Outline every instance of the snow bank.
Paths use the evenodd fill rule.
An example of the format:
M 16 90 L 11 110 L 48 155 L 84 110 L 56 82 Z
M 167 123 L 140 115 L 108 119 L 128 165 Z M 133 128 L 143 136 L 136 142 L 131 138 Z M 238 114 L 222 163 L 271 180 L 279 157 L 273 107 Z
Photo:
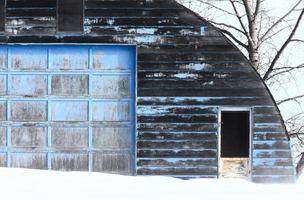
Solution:
M 160 177 L 132 177 L 97 173 L 77 172 L 62 172 L 0 168 L 0 185 L 1 191 L 0 198 L 4 200 L 62 200 L 152 200 L 221 200 L 225 199 L 242 200 L 246 199 L 253 200 L 259 199 L 260 200 L 268 199 L 284 200 L 292 198 L 294 200 L 303 199 L 304 193 L 303 187 L 304 183 L 299 184 L 279 185 L 270 185 L 254 184 L 243 180 L 233 179 L 199 179 L 187 181 L 172 178 Z

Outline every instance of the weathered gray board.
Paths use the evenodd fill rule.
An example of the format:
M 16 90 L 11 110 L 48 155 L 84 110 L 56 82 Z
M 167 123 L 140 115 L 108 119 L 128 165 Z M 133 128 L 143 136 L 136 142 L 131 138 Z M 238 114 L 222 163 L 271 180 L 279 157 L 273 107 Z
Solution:
M 0 11 L 1 15 L 5 13 L 5 31 L 0 37 L 0 42 L 5 43 L 111 43 L 136 44 L 138 48 L 137 77 L 138 110 L 137 115 L 137 174 L 146 175 L 161 175 L 190 178 L 195 177 L 218 177 L 217 151 L 218 123 L 218 111 L 221 106 L 251 107 L 252 111 L 253 122 L 252 179 L 259 182 L 288 181 L 294 180 L 294 171 L 288 138 L 279 112 L 269 92 L 260 78 L 243 55 L 231 42 L 212 26 L 189 10 L 170 0 L 84 0 L 84 21 L 83 32 L 65 34 L 57 32 L 58 22 L 56 0 L 6 0 L 6 12 Z M 1 153 L 0 158 L 6 157 Z
M 115 173 L 134 174 L 134 152 L 135 129 L 134 100 L 135 46 L 103 45 L 0 45 L 1 58 L 0 85 L 0 138 L 1 166 L 59 170 L 96 171 Z

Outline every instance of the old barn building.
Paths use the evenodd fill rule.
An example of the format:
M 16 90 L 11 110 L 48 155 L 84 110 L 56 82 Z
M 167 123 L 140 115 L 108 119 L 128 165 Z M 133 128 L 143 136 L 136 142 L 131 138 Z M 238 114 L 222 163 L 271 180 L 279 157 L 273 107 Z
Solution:
M 294 170 L 288 137 L 278 109 L 268 89 L 255 70 L 243 55 L 221 32 L 194 13 L 172 0 L 0 0 L 0 166 L 61 170 L 95 171 L 131 175 L 162 175 L 182 178 L 242 176 L 256 182 L 290 182 L 294 180 Z

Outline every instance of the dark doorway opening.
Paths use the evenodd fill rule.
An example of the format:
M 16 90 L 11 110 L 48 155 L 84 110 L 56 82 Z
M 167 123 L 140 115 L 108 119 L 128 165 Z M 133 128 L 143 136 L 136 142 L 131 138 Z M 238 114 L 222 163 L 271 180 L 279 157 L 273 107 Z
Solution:
M 221 116 L 221 157 L 224 158 L 249 158 L 250 126 L 250 113 L 247 111 L 222 111 Z

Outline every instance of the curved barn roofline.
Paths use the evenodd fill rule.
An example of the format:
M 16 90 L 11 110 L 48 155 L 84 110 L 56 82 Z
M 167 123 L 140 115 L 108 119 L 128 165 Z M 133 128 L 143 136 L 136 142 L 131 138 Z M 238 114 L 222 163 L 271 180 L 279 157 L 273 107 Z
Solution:
M 235 43 L 234 43 L 217 27 L 212 24 L 207 20 L 201 16 L 197 13 L 183 5 L 175 0 L 176 4 L 177 3 L 185 9 L 189 11 L 199 19 L 213 28 L 219 32 L 222 36 L 226 38 L 229 43 L 236 49 L 239 51 L 243 58 L 254 71 L 264 85 L 275 106 L 278 113 L 279 113 L 281 122 L 284 127 L 286 136 L 287 136 L 288 140 L 290 140 L 290 137 L 287 131 L 286 125 L 285 124 L 280 110 L 269 88 L 258 72 L 256 68 L 254 67 L 253 66 L 249 59 L 245 56 L 244 52 L 243 52 L 237 47 Z

